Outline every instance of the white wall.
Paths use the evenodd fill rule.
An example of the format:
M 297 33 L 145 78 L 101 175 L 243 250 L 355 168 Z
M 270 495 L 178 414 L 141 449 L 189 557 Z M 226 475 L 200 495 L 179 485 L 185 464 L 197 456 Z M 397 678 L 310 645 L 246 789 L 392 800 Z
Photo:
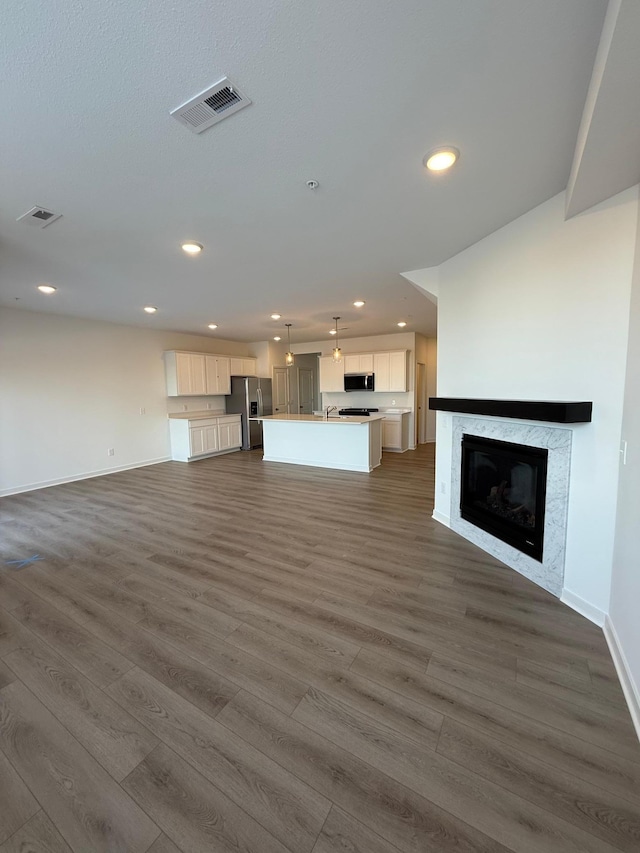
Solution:
M 627 453 L 626 466 L 620 458 L 620 472 L 617 507 L 618 505 L 609 617 L 616 641 L 624 659 L 631 694 L 627 697 L 636 715 L 636 726 L 640 736 L 640 564 L 638 538 L 638 531 L 640 519 L 640 224 L 639 220 L 629 328 L 629 342 L 622 428 L 622 439 L 627 441 Z
M 249 354 L 257 358 L 257 376 L 265 378 L 272 378 L 272 373 L 273 367 L 280 366 L 285 366 L 284 359 L 287 347 L 286 343 L 270 341 L 264 341 L 247 344 Z
M 179 349 L 235 355 L 249 355 L 247 344 L 206 337 L 148 330 L 57 315 L 10 309 L 0 310 L 0 495 L 110 470 L 166 459 L 169 454 L 166 387 L 162 354 L 164 350 Z M 194 398 L 172 398 L 171 410 L 202 408 L 205 400 L 217 409 L 224 409 L 224 397 Z M 115 456 L 107 457 L 107 448 L 115 448 Z
M 427 393 L 428 397 L 434 397 L 438 395 L 437 384 L 437 362 L 438 352 L 436 339 L 430 338 L 427 342 Z M 427 408 L 427 433 L 426 438 L 427 442 L 435 442 L 436 438 L 436 412 Z
M 593 423 L 574 428 L 565 577 L 565 588 L 603 613 L 608 609 L 615 524 L 619 445 L 625 377 L 628 321 L 639 191 L 635 187 L 565 223 L 563 196 L 559 195 L 506 226 L 439 267 L 438 396 L 543 400 L 593 400 Z M 451 416 L 439 413 L 437 435 L 436 512 L 442 517 L 449 516 L 451 456 Z

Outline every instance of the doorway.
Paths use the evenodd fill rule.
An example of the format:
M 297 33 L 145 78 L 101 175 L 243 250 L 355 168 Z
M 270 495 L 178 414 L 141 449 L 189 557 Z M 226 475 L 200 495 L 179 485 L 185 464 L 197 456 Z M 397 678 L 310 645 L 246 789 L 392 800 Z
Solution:
M 290 395 L 289 368 L 285 367 L 273 367 L 273 414 L 290 414 Z
M 300 414 L 312 414 L 314 409 L 315 402 L 314 385 L 314 370 L 307 368 L 298 368 L 298 405 Z
M 417 432 L 417 439 L 419 444 L 423 444 L 427 442 L 427 421 L 426 414 L 427 394 L 426 371 L 426 364 L 418 362 L 416 376 Z

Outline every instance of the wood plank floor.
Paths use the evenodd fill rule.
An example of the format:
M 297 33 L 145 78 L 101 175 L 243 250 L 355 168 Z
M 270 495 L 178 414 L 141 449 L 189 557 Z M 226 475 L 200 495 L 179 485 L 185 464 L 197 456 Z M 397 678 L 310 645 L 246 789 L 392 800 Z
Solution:
M 260 452 L 237 453 L 192 464 L 168 463 L 4 498 L 0 507 L 0 851 L 161 853 L 408 853 L 443 852 L 587 853 L 640 850 L 640 749 L 602 633 L 550 595 L 432 520 L 433 446 L 401 455 L 385 454 L 383 466 L 370 475 L 262 463 Z M 6 562 L 36 556 L 41 558 L 19 568 Z

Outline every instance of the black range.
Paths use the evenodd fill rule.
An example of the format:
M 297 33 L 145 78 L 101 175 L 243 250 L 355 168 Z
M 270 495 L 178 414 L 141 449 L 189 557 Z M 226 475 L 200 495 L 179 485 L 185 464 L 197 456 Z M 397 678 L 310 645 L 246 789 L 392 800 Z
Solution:
M 376 413 L 380 410 L 377 408 L 345 408 L 339 410 L 339 415 L 344 416 L 368 416 L 372 413 Z

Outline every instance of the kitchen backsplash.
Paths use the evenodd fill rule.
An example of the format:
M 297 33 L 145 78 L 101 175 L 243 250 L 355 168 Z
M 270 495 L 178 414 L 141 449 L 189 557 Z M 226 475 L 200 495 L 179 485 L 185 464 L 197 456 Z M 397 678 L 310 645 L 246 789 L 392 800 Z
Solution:
M 384 408 L 393 407 L 413 409 L 414 405 L 413 392 L 343 392 L 329 393 L 325 392 L 321 394 L 323 408 L 327 406 L 350 407 Z
M 172 414 L 186 411 L 190 412 L 199 411 L 204 411 L 209 408 L 213 411 L 221 412 L 226 412 L 226 400 L 225 396 L 220 395 L 210 396 L 194 397 L 190 396 L 180 397 L 167 397 L 167 413 Z

